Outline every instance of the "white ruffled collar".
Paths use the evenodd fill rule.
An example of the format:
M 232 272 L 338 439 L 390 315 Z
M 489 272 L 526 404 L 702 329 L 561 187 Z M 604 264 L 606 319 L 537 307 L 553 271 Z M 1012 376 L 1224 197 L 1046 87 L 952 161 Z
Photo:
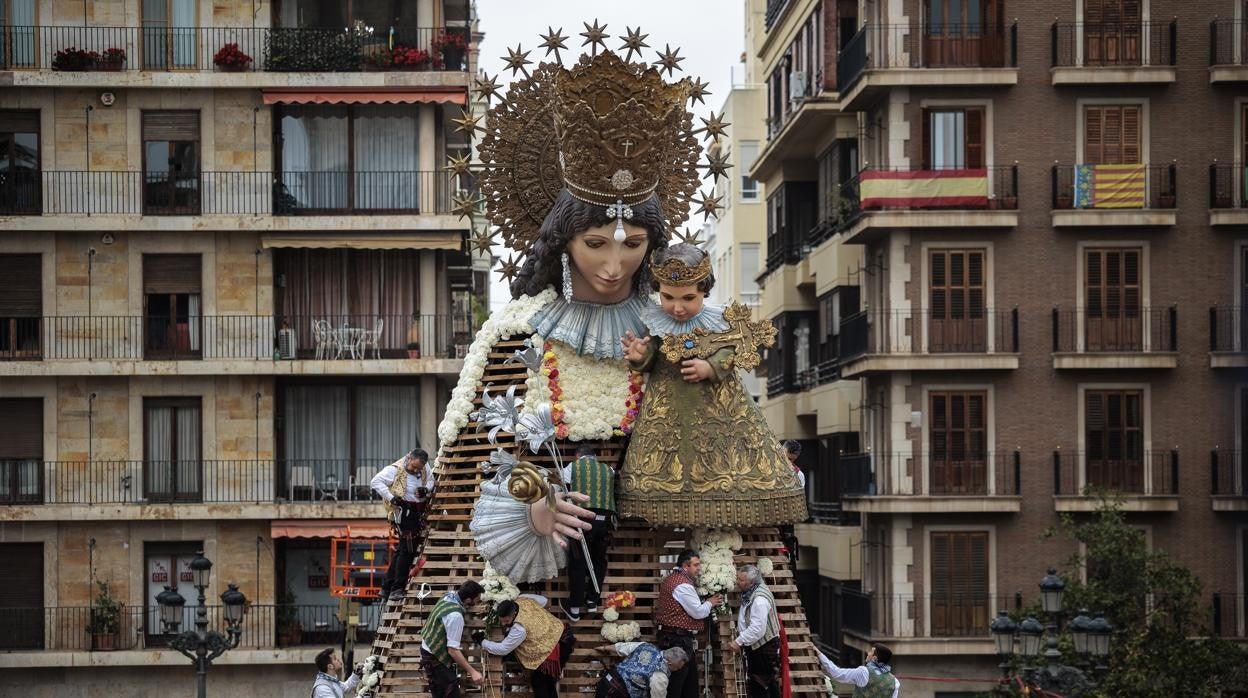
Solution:
M 661 306 L 652 303 L 646 306 L 642 313 L 642 319 L 645 323 L 650 334 L 662 336 L 688 333 L 700 328 L 713 332 L 721 332 L 728 329 L 728 324 L 723 318 L 723 307 L 707 303 L 699 313 L 688 320 L 678 321 L 663 312 Z
M 573 348 L 579 354 L 602 358 L 623 359 L 623 353 L 619 340 L 628 330 L 639 336 L 645 334 L 646 323 L 642 320 L 642 313 L 650 303 L 634 294 L 622 302 L 608 305 L 574 300 L 570 301 L 557 297 L 537 311 L 530 320 L 535 333 L 546 339 L 559 341 Z

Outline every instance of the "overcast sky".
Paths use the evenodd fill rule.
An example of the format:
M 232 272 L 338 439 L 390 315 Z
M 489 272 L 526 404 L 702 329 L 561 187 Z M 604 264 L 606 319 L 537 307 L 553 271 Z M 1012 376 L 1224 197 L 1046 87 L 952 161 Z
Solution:
M 491 76 L 502 73 L 497 82 L 507 85 L 511 77 L 502 58 L 519 44 L 526 50 L 535 49 L 528 58 L 536 62 L 543 58 L 544 49 L 536 49 L 548 27 L 563 30 L 570 51 L 561 53 L 565 65 L 575 62 L 582 52 L 584 24 L 597 20 L 606 26 L 608 48 L 616 51 L 627 28 L 641 28 L 650 47 L 644 57 L 651 63 L 667 43 L 680 48 L 682 76 L 698 77 L 709 82 L 711 94 L 704 105 L 694 104 L 695 115 L 705 117 L 711 109 L 720 110 L 730 85 L 732 67 L 738 63 L 744 46 L 744 0 L 629 0 L 625 2 L 602 0 L 476 0 L 480 29 L 485 33 L 480 49 L 479 66 Z M 491 306 L 496 309 L 511 297 L 496 272 L 492 272 Z M 495 253 L 506 256 L 506 248 L 496 247 Z

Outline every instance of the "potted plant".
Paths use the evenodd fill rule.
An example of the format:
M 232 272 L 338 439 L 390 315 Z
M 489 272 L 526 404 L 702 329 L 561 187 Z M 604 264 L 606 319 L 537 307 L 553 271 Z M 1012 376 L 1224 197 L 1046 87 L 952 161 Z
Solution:
M 241 72 L 246 70 L 253 59 L 239 48 L 238 43 L 226 43 L 214 54 L 213 63 L 224 72 Z
M 276 617 L 278 640 L 278 647 L 285 647 L 298 646 L 302 640 L 302 628 L 298 616 L 298 610 L 295 604 L 296 597 L 288 582 L 285 589 L 278 597 L 276 608 Z
M 381 48 L 362 53 L 361 58 L 361 68 L 367 71 L 382 71 L 390 69 L 395 64 L 395 54 L 387 48 L 381 46 Z
M 428 67 L 430 60 L 429 52 L 423 49 L 403 46 L 397 46 L 394 50 L 394 64 L 397 68 L 409 70 L 422 70 Z
M 1176 202 L 1176 197 L 1173 191 L 1159 194 L 1158 200 L 1159 208 L 1164 209 L 1171 209 L 1175 208 Z
M 459 70 L 463 68 L 463 59 L 466 54 L 468 43 L 466 33 L 461 29 L 444 28 L 438 32 L 432 43 L 433 52 L 440 54 L 443 64 L 447 70 Z
M 104 51 L 96 65 L 96 70 L 115 71 L 119 71 L 123 69 L 126 59 L 126 53 L 124 49 L 114 47 L 110 47 Z
M 418 316 L 413 316 L 407 334 L 407 356 L 411 359 L 420 359 L 420 322 Z
M 122 610 L 122 605 L 111 597 L 108 582 L 97 581 L 98 592 L 90 611 L 90 621 L 86 628 L 87 632 L 92 635 L 92 650 L 101 651 L 117 650 L 117 639 L 120 632 L 120 622 Z
M 100 59 L 98 52 L 72 47 L 56 51 L 51 66 L 54 71 L 83 71 L 92 70 Z

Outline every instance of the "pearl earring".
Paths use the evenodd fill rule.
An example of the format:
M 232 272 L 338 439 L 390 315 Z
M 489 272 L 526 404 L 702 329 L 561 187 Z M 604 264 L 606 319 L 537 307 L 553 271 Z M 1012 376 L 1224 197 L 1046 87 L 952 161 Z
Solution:
M 571 301 L 573 296 L 572 277 L 570 263 L 568 254 L 566 252 L 561 254 L 562 270 L 562 295 L 566 301 Z

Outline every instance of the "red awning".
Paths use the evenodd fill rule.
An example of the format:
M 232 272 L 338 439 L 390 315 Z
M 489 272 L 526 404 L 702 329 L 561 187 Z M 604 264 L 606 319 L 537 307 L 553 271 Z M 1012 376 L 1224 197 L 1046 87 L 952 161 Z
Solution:
M 276 89 L 263 91 L 263 101 L 265 105 L 278 104 L 370 104 L 451 103 L 466 106 L 466 92 L 461 90 L 432 88 L 428 89 L 381 90 L 366 91 L 325 89 L 314 91 Z
M 271 524 L 271 537 L 276 538 L 387 538 L 390 533 L 390 525 L 385 521 L 309 520 L 273 520 Z

